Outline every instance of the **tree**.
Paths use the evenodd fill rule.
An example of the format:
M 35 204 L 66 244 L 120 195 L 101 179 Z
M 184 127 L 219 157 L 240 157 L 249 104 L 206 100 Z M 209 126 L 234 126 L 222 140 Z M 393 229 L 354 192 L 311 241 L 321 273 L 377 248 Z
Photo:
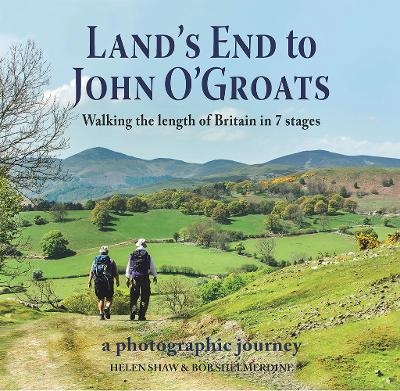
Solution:
M 275 240 L 272 238 L 268 238 L 262 240 L 257 243 L 257 250 L 261 257 L 261 261 L 271 266 L 276 266 L 276 262 L 273 255 L 273 252 L 275 248 Z
M 269 216 L 268 214 L 265 224 L 266 230 L 273 233 L 278 234 L 276 233 L 281 233 L 284 231 L 284 227 L 278 215 L 274 214 L 270 214 Z
M 96 205 L 96 202 L 93 200 L 87 200 L 85 204 L 85 209 L 89 210 L 93 210 Z
M 305 199 L 300 205 L 301 208 L 305 216 L 310 216 L 314 214 L 314 209 L 315 203 L 310 199 Z
M 18 268 L 12 268 L 7 265 L 6 258 L 14 252 L 14 246 L 15 246 L 20 234 L 20 228 L 18 218 L 18 214 L 20 211 L 22 198 L 6 178 L 0 175 L 0 287 L 9 287 L 12 279 L 18 274 L 19 270 Z
M 322 215 L 327 213 L 328 209 L 328 205 L 323 201 L 321 200 L 317 202 L 314 207 L 314 212 L 317 214 Z
M 68 255 L 69 251 L 67 248 L 68 240 L 64 238 L 61 232 L 54 230 L 56 231 L 51 231 L 44 235 L 40 243 L 43 253 L 45 257 L 53 259 L 57 258 L 61 258 Z
M 296 224 L 300 226 L 302 225 L 304 215 L 302 210 L 299 205 L 295 204 L 289 204 L 284 210 L 282 214 L 282 217 L 286 220 L 290 220 L 294 222 Z
M 213 210 L 211 216 L 216 222 L 221 223 L 223 224 L 228 222 L 229 214 L 229 212 L 227 208 L 223 203 L 219 203 Z
M 245 251 L 245 247 L 243 243 L 244 242 L 240 242 L 238 243 L 237 243 L 234 249 L 235 249 L 235 250 L 238 254 L 239 255 L 243 255 L 243 254 Z
M 344 198 L 346 198 L 350 197 L 351 193 L 348 192 L 345 186 L 342 186 L 339 191 L 339 195 Z
M 282 217 L 283 213 L 285 209 L 289 204 L 289 202 L 285 200 L 280 200 L 276 202 L 273 209 L 271 213 L 280 216 L 278 217 Z
M 227 206 L 229 213 L 232 216 L 241 216 L 246 214 L 248 209 L 248 203 L 245 199 L 241 199 L 239 200 L 235 200 L 229 203 Z
M 117 213 L 122 213 L 126 211 L 126 199 L 123 197 L 119 195 L 113 195 L 108 202 L 109 206 L 110 209 L 115 211 Z
M 52 281 L 38 279 L 34 279 L 29 290 L 24 291 L 24 300 L 22 301 L 28 302 L 32 307 L 39 308 L 43 306 L 49 306 L 53 309 L 58 310 L 60 309 L 60 299 L 57 295 L 55 291 L 54 286 Z
M 51 213 L 55 222 L 62 222 L 64 221 L 67 214 L 64 204 L 60 203 L 55 203 L 50 209 L 50 213 Z
M 334 194 L 329 199 L 328 205 L 328 209 L 331 209 L 334 213 L 338 210 L 342 208 L 344 203 L 344 197 L 340 194 Z M 347 191 L 344 192 L 347 194 Z
M 349 199 L 345 199 L 343 205 L 343 209 L 347 212 L 351 213 L 355 213 L 356 208 L 357 210 L 357 206 L 358 206 L 356 201 Z
M 0 166 L 8 175 L 10 180 L 17 188 L 33 190 L 41 187 L 47 180 L 66 179 L 66 175 L 62 171 L 61 160 L 55 158 L 56 154 L 67 147 L 67 141 L 64 135 L 64 130 L 70 124 L 72 109 L 70 105 L 62 106 L 50 94 L 43 94 L 49 80 L 49 68 L 41 50 L 37 48 L 33 41 L 29 41 L 25 44 L 19 44 L 11 47 L 5 57 L 0 59 Z
M 111 219 L 111 217 L 109 213 L 109 203 L 106 201 L 101 201 L 96 204 L 95 208 L 91 211 L 91 214 L 90 221 L 94 224 L 99 227 L 100 231 L 102 229 L 110 223 Z
M 144 212 L 148 211 L 148 205 L 146 201 L 140 197 L 134 196 L 135 197 L 131 197 L 127 200 L 126 205 L 127 210 L 131 211 L 132 212 Z
M 321 229 L 324 233 L 328 228 L 329 224 L 329 220 L 327 215 L 325 214 L 321 214 L 319 218 L 319 222 L 321 226 Z

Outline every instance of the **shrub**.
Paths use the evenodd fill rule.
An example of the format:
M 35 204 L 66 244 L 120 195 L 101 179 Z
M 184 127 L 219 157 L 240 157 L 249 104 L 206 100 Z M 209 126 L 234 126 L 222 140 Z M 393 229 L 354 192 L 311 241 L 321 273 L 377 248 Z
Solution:
M 400 231 L 397 231 L 391 234 L 388 234 L 388 236 L 386 240 L 386 243 L 390 245 L 393 245 L 399 242 L 400 240 Z
M 339 195 L 344 198 L 346 198 L 350 197 L 351 193 L 347 191 L 346 187 L 344 186 L 342 186 L 339 191 Z
M 64 299 L 61 303 L 69 312 L 71 312 L 89 315 L 94 315 L 98 313 L 97 300 L 93 290 L 86 289 L 86 290 L 76 293 Z M 112 311 L 115 314 L 123 315 L 124 314 L 129 314 L 129 293 L 126 293 L 116 288 L 113 300 Z
M 245 247 L 243 243 L 244 242 L 240 242 L 238 243 L 237 243 L 234 249 L 235 249 L 235 250 L 238 254 L 239 255 L 243 255 L 243 254 L 245 251 Z
M 354 232 L 354 235 L 357 235 L 358 233 L 370 235 L 376 238 L 376 239 L 378 238 L 378 234 L 376 232 L 373 228 L 369 227 L 370 228 L 365 228 L 358 230 Z
M 390 225 L 390 219 L 387 217 L 386 216 L 383 220 L 383 224 L 385 227 L 389 227 Z
M 41 270 L 34 270 L 32 273 L 32 279 L 36 281 L 44 279 L 43 278 L 43 271 Z
M 391 178 L 384 178 L 382 181 L 382 186 L 385 187 L 390 187 L 394 185 L 393 179 Z
M 371 219 L 369 217 L 365 217 L 363 220 L 363 225 L 371 225 Z
M 245 285 L 246 283 L 243 277 L 239 274 L 230 274 L 222 280 L 221 288 L 221 292 L 222 296 L 223 297 L 235 292 Z
M 46 219 L 39 215 L 38 215 L 36 216 L 35 216 L 33 220 L 36 225 L 43 225 L 48 223 L 48 221 Z
M 50 208 L 50 212 L 53 217 L 53 220 L 56 222 L 63 222 L 65 219 L 67 215 L 67 212 L 64 204 L 60 203 L 56 203 Z
M 350 234 L 351 232 L 349 231 L 351 227 L 347 225 L 343 225 L 345 226 L 340 226 L 338 229 L 338 231 L 342 234 Z
M 200 295 L 203 302 L 206 303 L 210 302 L 222 297 L 222 280 L 218 279 L 219 280 L 211 280 L 200 286 Z
M 170 280 L 166 282 L 160 282 L 157 287 L 158 292 L 161 296 L 161 300 L 171 311 L 174 315 L 179 316 L 187 316 L 191 309 L 195 307 L 198 302 L 197 298 L 198 296 L 193 288 L 193 286 L 187 282 L 181 279 L 175 277 Z
M 44 256 L 48 258 L 61 258 L 68 255 L 71 251 L 67 249 L 68 242 L 69 243 L 67 239 L 65 239 L 60 231 L 51 231 L 46 234 L 43 237 L 40 244 L 43 252 Z
M 20 227 L 27 227 L 32 226 L 32 223 L 29 221 L 25 219 L 22 219 L 20 222 Z
M 258 266 L 253 264 L 242 264 L 237 270 L 240 272 L 253 272 L 258 270 Z
M 360 250 L 372 249 L 375 248 L 379 246 L 379 242 L 375 236 L 361 232 L 357 232 L 355 236 L 356 238 L 359 249 Z

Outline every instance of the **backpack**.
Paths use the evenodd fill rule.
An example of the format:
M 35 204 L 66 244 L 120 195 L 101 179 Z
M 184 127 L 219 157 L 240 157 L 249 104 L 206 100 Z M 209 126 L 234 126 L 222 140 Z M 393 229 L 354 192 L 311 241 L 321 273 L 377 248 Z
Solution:
M 133 270 L 133 276 L 135 277 L 146 276 L 148 275 L 148 271 L 150 267 L 150 257 L 146 250 L 142 249 L 138 249 L 133 252 L 130 257 L 132 272 Z
M 92 268 L 92 271 L 96 280 L 99 279 L 109 278 L 113 276 L 112 268 L 112 264 L 111 260 L 108 255 L 99 255 L 95 257 Z

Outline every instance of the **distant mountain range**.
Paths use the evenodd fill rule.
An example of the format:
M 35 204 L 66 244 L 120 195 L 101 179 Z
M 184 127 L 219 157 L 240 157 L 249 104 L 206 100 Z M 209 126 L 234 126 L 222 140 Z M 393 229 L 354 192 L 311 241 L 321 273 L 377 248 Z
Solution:
M 139 193 L 154 188 L 175 186 L 177 187 L 188 186 L 206 181 L 231 180 L 239 180 L 249 178 L 264 178 L 317 168 L 340 167 L 400 167 L 400 159 L 370 156 L 348 156 L 321 150 L 305 151 L 283 156 L 261 164 L 250 165 L 230 160 L 213 160 L 202 164 L 198 163 L 189 163 L 179 160 L 161 158 L 150 160 L 141 159 L 99 147 L 86 150 L 67 158 L 63 161 L 64 167 L 71 174 L 71 182 L 58 182 L 49 184 L 44 195 L 47 199 L 63 201 L 76 201 L 86 199 L 102 197 L 113 192 L 126 193 Z

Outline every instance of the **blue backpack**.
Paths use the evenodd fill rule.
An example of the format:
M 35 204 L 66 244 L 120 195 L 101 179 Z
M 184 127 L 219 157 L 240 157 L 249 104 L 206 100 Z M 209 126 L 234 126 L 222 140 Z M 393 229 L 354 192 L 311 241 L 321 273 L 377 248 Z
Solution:
M 108 255 L 97 255 L 94 260 L 92 267 L 92 271 L 96 280 L 99 279 L 109 278 L 113 276 L 111 264 L 112 266 L 112 264 L 111 260 Z

